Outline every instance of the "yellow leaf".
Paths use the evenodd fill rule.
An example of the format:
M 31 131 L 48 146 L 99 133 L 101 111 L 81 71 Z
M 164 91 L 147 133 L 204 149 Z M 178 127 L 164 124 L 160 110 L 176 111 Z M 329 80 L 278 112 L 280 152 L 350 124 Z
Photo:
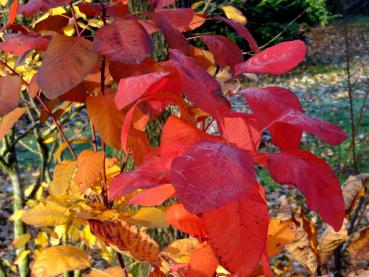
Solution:
M 154 207 L 142 207 L 136 212 L 131 216 L 122 218 L 128 223 L 138 225 L 149 228 L 166 228 L 169 226 L 166 220 L 166 213 L 162 210 L 158 208 Z
M 198 8 L 205 3 L 203 2 L 205 1 L 198 1 L 194 3 L 191 5 L 192 10 L 193 9 L 194 10 Z
M 17 265 L 23 261 L 31 252 L 30 250 L 22 250 L 18 255 L 15 261 L 14 262 L 15 265 Z
M 46 201 L 45 203 L 41 203 L 31 209 L 26 211 L 21 217 L 22 221 L 29 225 L 44 226 L 56 226 L 60 225 L 65 224 L 69 215 L 69 211 L 64 207 L 61 206 L 54 202 Z
M 63 31 L 66 36 L 73 36 L 75 33 L 75 28 L 73 24 L 71 24 L 67 25 L 67 26 L 63 28 Z
M 220 10 L 221 8 L 224 12 L 227 18 L 231 19 L 243 25 L 244 25 L 247 23 L 247 19 L 246 18 L 242 13 L 241 11 L 236 8 L 232 6 L 220 6 Z
M 12 215 L 9 219 L 11 221 L 17 220 L 21 218 L 26 211 L 24 210 L 19 210 L 14 213 Z
M 0 0 L 0 4 L 2 7 L 6 7 L 8 2 L 8 0 Z
M 189 263 L 190 261 L 190 257 L 193 251 L 199 248 L 200 244 L 199 243 L 196 239 L 191 239 L 185 238 L 187 239 L 180 239 L 175 241 L 169 245 L 169 246 L 162 250 L 161 254 L 169 257 L 173 260 L 178 263 Z
M 50 183 L 49 188 L 49 193 L 52 195 L 56 195 L 65 194 L 70 187 L 73 175 L 76 170 L 77 166 L 77 162 L 65 160 L 60 163 L 56 165 L 53 175 L 53 181 Z
M 104 158 L 104 151 L 95 152 L 90 150 L 83 150 L 79 155 L 77 159 L 77 171 L 74 178 L 75 183 L 80 187 L 80 191 L 83 192 L 85 191 L 93 185 L 100 173 L 103 168 Z
M 34 276 L 43 277 L 54 276 L 69 271 L 78 269 L 82 270 L 90 266 L 90 256 L 85 252 L 81 249 L 77 247 L 65 245 L 58 245 L 60 246 L 55 246 L 44 249 L 36 257 L 33 264 L 32 268 L 32 272 Z
M 48 235 L 44 232 L 40 232 L 36 235 L 38 236 L 34 239 L 36 245 L 43 247 L 47 247 L 49 242 L 48 237 Z
M 279 253 L 284 247 L 286 245 L 290 242 L 295 239 L 296 231 L 296 227 L 295 223 L 291 220 L 281 220 L 277 218 L 273 218 L 269 224 L 268 233 L 268 245 L 267 243 L 268 251 L 268 255 L 273 256 Z
M 12 244 L 16 249 L 24 247 L 29 240 L 30 240 L 31 236 L 31 235 L 27 233 L 28 234 L 24 234 L 17 237 L 13 240 Z
M 64 150 L 67 149 L 67 145 L 64 141 L 56 151 L 55 150 L 54 156 L 54 160 L 57 160 L 61 155 Z M 73 144 L 80 144 L 89 142 L 87 137 L 80 137 L 82 138 L 78 138 L 69 140 L 70 143 Z
M 56 7 L 58 8 L 54 8 L 49 11 L 49 14 L 53 16 L 58 15 L 62 15 L 66 13 L 66 12 L 65 8 L 61 7 Z
M 97 268 L 92 268 L 91 272 L 85 277 L 118 277 L 125 276 L 125 272 L 123 270 L 120 266 L 113 266 L 115 267 L 110 267 L 104 270 L 96 269 Z

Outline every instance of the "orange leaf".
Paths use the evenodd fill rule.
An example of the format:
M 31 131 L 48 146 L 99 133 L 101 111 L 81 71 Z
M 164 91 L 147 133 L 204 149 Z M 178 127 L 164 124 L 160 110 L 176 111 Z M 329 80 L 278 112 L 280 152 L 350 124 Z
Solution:
M 76 169 L 76 162 L 72 161 L 64 160 L 62 162 L 56 165 L 53 175 L 53 179 L 49 186 L 49 191 L 51 195 L 58 195 L 63 194 L 67 191 L 70 186 L 72 179 L 72 177 Z
M 0 119 L 0 140 L 4 138 L 7 133 L 13 126 L 17 121 L 24 113 L 26 110 L 26 108 L 16 108 L 16 109 L 12 111 Z
M 216 269 L 218 265 L 218 261 L 214 254 L 212 249 L 210 245 L 209 244 L 205 244 L 201 246 L 201 247 L 197 249 L 192 253 L 190 262 L 188 270 L 186 273 L 186 276 L 191 277 L 191 276 L 204 277 L 212 277 L 216 271 Z
M 182 203 L 175 203 L 168 208 L 167 213 L 167 222 L 171 225 L 178 229 L 191 235 L 197 237 L 205 237 L 206 233 L 205 227 L 202 219 L 196 215 L 189 212 L 185 209 Z
M 351 258 L 355 264 L 360 260 L 364 261 L 368 261 L 369 259 L 369 227 L 360 232 L 358 238 L 351 243 L 348 249 L 350 254 Z
M 19 77 L 15 76 L 3 76 L 5 77 L 0 77 L 0 117 L 3 116 L 17 107 L 19 102 L 21 89 L 21 81 Z
M 80 187 L 81 192 L 83 192 L 93 185 L 100 173 L 103 168 L 104 156 L 104 151 L 95 152 L 90 150 L 85 150 L 80 153 L 77 159 L 77 170 L 76 174 L 74 178 L 75 183 Z
M 55 35 L 51 41 L 47 50 L 38 74 L 37 79 L 38 85 L 49 99 L 53 99 L 73 88 L 83 81 L 86 76 L 94 69 L 98 59 L 98 55 L 94 50 L 91 42 L 85 39 L 76 37 L 69 37 L 61 35 Z
M 11 6 L 9 12 L 8 24 L 13 24 L 16 18 L 18 6 L 18 0 L 14 0 L 14 1 Z
M 139 230 L 136 226 L 127 224 L 127 223 L 119 221 L 107 221 L 103 222 L 95 220 L 89 220 L 91 232 L 104 241 L 119 251 L 129 251 L 132 256 L 137 259 L 143 261 L 149 262 L 155 265 L 160 265 L 161 260 L 160 257 L 160 251 L 158 246 L 156 242 L 144 232 Z
M 119 266 L 114 266 L 103 270 L 92 268 L 91 272 L 85 277 L 120 277 L 125 276 L 125 271 Z
M 292 220 L 281 220 L 277 218 L 273 218 L 269 224 L 268 233 L 268 243 L 267 247 L 269 256 L 273 256 L 277 254 L 282 250 L 285 245 L 294 240 L 296 231 L 296 226 Z
M 123 124 L 124 114 L 116 108 L 114 100 L 114 95 L 105 95 L 101 96 L 90 96 L 86 98 L 87 111 L 90 119 L 104 142 L 110 146 L 120 150 L 120 142 L 121 128 Z

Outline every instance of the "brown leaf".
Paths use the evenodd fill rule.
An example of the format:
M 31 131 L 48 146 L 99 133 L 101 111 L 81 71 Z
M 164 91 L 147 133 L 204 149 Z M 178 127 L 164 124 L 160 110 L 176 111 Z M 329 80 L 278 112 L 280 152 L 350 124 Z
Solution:
M 120 221 L 107 221 L 103 222 L 95 220 L 89 220 L 90 227 L 93 234 L 94 234 L 101 239 L 106 243 L 110 245 L 119 251 L 127 251 L 136 259 L 143 261 L 145 261 L 158 266 L 161 265 L 160 250 L 156 242 L 152 238 L 142 231 L 139 230 L 136 226 L 128 224 L 124 222 Z
M 26 110 L 26 108 L 17 108 L 15 109 L 0 119 L 0 140 L 4 138 L 7 133 L 13 126 L 17 121 L 24 113 Z
M 92 43 L 86 39 L 75 37 L 69 37 L 61 35 L 55 35 L 51 41 L 47 50 L 41 66 L 37 76 L 38 85 L 49 99 L 53 99 L 61 95 L 81 83 L 88 74 L 94 69 L 98 59 L 98 55 L 94 50 Z
M 5 77 L 0 77 L 0 117 L 3 116 L 11 111 L 17 107 L 19 102 L 21 89 L 21 80 L 19 77 L 15 76 L 3 76 Z
M 358 238 L 351 243 L 348 248 L 351 258 L 352 262 L 356 264 L 360 261 L 365 260 L 369 260 L 369 226 L 365 229 L 360 231 Z
M 349 176 L 348 178 L 342 186 L 342 192 L 344 199 L 345 204 L 346 214 L 350 213 L 353 207 L 358 195 L 360 191 L 363 187 L 363 185 L 369 178 L 369 174 L 360 174 L 362 175 L 353 176 Z
M 87 111 L 90 119 L 104 142 L 110 146 L 120 150 L 121 143 L 120 142 L 121 130 L 123 123 L 124 118 L 124 114 L 116 108 L 114 100 L 114 95 L 106 95 L 102 96 L 90 96 L 86 98 Z
M 328 260 L 338 246 L 339 246 L 349 238 L 346 226 L 347 225 L 347 221 L 345 220 L 344 224 L 343 224 L 341 229 L 337 232 L 335 232 L 333 228 L 331 226 L 327 225 L 327 227 L 320 237 L 319 240 L 318 247 L 320 258 L 320 262 L 323 264 Z
M 301 208 L 299 215 L 298 213 L 295 217 L 295 220 L 300 224 L 296 231 L 296 235 L 295 240 L 288 244 L 286 248 L 293 259 L 297 260 L 299 262 L 307 269 L 312 273 L 316 272 L 319 262 L 319 255 L 317 247 L 318 243 L 317 238 L 317 231 L 315 225 L 310 221 L 306 217 L 306 216 Z
M 75 183 L 80 187 L 81 192 L 85 191 L 93 185 L 97 178 L 100 174 L 100 172 L 103 168 L 104 158 L 104 151 L 95 152 L 91 150 L 84 150 L 78 155 L 77 162 L 77 171 L 74 178 Z

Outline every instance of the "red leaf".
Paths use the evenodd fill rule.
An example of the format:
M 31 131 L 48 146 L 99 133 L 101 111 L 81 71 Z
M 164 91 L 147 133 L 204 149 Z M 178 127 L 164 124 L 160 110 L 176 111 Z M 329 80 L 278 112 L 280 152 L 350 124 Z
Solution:
M 261 139 L 262 129 L 260 125 L 253 115 L 246 114 L 240 113 L 231 113 L 224 118 L 224 132 L 223 136 L 225 140 L 236 145 L 240 148 L 250 151 L 256 151 L 260 144 Z
M 216 271 L 218 265 L 218 261 L 214 254 L 212 249 L 210 245 L 206 244 L 204 244 L 199 248 L 194 251 L 191 255 L 190 261 L 188 269 L 186 273 L 186 276 L 190 277 L 194 276 L 199 277 L 209 277 L 213 276 Z
M 145 58 L 141 63 L 137 64 L 119 63 L 120 62 L 111 61 L 109 65 L 109 72 L 112 76 L 115 81 L 119 83 L 120 79 L 136 76 L 163 70 L 158 63 L 156 63 L 153 59 L 149 58 Z
M 83 81 L 86 76 L 95 68 L 98 59 L 98 55 L 94 50 L 91 42 L 83 38 L 75 37 L 69 37 L 61 35 L 55 35 L 51 41 L 42 62 L 42 64 L 37 75 L 37 83 L 44 93 L 49 99 L 53 99 L 65 93 L 76 86 Z
M 165 201 L 175 195 L 175 191 L 174 187 L 170 184 L 164 184 L 141 192 L 130 199 L 129 204 L 132 205 L 153 206 L 161 205 Z
M 186 54 L 188 53 L 189 49 L 189 44 L 185 37 L 172 23 L 172 22 L 162 15 L 159 14 L 155 14 L 153 18 L 156 23 L 163 33 L 166 41 L 171 49 L 176 49 L 181 51 Z
M 21 79 L 17 76 L 2 76 L 4 77 L 0 77 L 0 117 L 1 117 L 8 113 L 17 107 L 19 103 L 21 90 Z
M 268 48 L 264 50 L 252 57 L 246 61 L 235 66 L 235 75 L 238 75 L 242 73 L 259 73 L 264 74 L 277 75 L 289 72 L 291 70 L 304 60 L 307 50 L 306 46 L 304 42 L 300 40 L 295 40 L 291 41 L 283 42 Z
M 23 14 L 26 16 L 32 16 L 39 13 L 42 13 L 46 12 L 50 9 L 62 6 L 64 6 L 68 5 L 69 1 L 70 0 L 30 0 L 25 4 L 19 7 L 18 10 L 18 14 Z
M 163 127 L 161 138 L 161 145 L 160 150 L 162 166 L 169 169 L 172 161 L 174 157 L 180 155 L 184 152 L 194 144 L 202 140 L 211 140 L 215 141 L 220 139 L 219 137 L 211 136 L 200 130 L 188 123 L 174 116 L 170 116 Z
M 255 180 L 253 162 L 247 151 L 240 149 L 236 147 L 220 143 L 205 141 L 196 144 L 180 156 L 173 159 L 169 175 L 169 179 L 175 188 L 178 196 L 184 203 L 186 209 L 193 213 L 202 213 L 211 209 L 225 205 L 247 191 L 249 187 L 253 184 Z
M 216 63 L 223 68 L 228 65 L 233 69 L 233 66 L 243 61 L 243 56 L 242 52 L 236 43 L 229 39 L 223 36 L 219 35 L 203 35 L 199 37 L 206 45 L 208 47 L 209 51 L 213 53 Z
M 5 41 L 0 43 L 0 49 L 6 53 L 10 53 L 14 55 L 21 55 L 30 50 L 43 51 L 47 49 L 49 42 L 50 41 L 46 38 L 36 34 L 11 34 L 5 36 Z
M 153 13 L 153 18 L 165 18 L 170 24 L 181 32 L 187 31 L 186 30 L 190 24 L 194 16 L 194 11 L 190 8 L 181 8 L 179 9 L 162 9 L 156 10 L 154 14 Z
M 116 105 L 119 110 L 131 104 L 146 93 L 154 84 L 158 83 L 162 79 L 170 73 L 167 72 L 155 72 L 137 76 L 125 78 L 120 80 L 117 93 L 115 100 Z
M 182 90 L 188 99 L 203 110 L 213 116 L 218 122 L 218 128 L 222 129 L 223 115 L 229 112 L 230 109 L 228 101 L 224 97 L 220 85 L 214 78 L 193 59 L 184 55 L 180 52 L 173 49 L 170 53 L 170 60 L 177 70 L 178 70 L 181 87 Z
M 8 20 L 8 24 L 13 24 L 16 18 L 18 6 L 19 5 L 18 0 L 14 0 L 9 10 Z
M 205 237 L 206 233 L 205 227 L 202 219 L 196 215 L 189 212 L 185 209 L 182 203 L 176 203 L 168 207 L 166 215 L 167 222 L 179 230 L 188 234 L 192 236 L 201 238 Z
M 345 207 L 341 189 L 338 181 L 333 171 L 327 163 L 323 160 L 306 151 L 299 150 L 289 151 L 279 153 L 271 154 L 268 161 L 270 174 L 276 182 L 295 186 L 304 194 L 309 209 L 316 210 L 320 213 L 323 219 L 337 231 L 339 230 L 342 225 L 345 213 Z
M 282 115 L 290 110 L 302 111 L 301 105 L 297 97 L 292 92 L 287 89 L 278 87 L 266 87 L 264 88 L 248 88 L 241 91 L 241 93 L 245 98 L 250 108 L 253 112 L 258 120 L 264 128 L 268 128 L 272 136 L 273 143 L 284 150 L 295 149 L 299 146 L 301 139 L 302 131 L 298 128 L 284 124 L 276 124 L 276 120 Z
M 321 120 L 317 118 L 312 118 L 305 115 L 299 111 L 294 110 L 290 110 L 290 111 L 281 116 L 276 122 L 286 123 L 290 125 L 295 126 L 306 132 L 317 136 L 323 140 L 327 143 L 333 145 L 337 145 L 341 143 L 346 140 L 348 136 L 342 128 L 337 125 Z
M 267 238 L 269 219 L 268 208 L 264 198 L 259 190 L 260 186 L 255 182 L 248 191 L 231 202 L 221 207 L 208 211 L 202 215 L 208 235 L 208 240 L 222 265 L 238 276 L 249 276 L 250 274 L 258 264 L 264 251 Z
M 109 56 L 113 60 L 125 63 L 139 63 L 151 55 L 152 48 L 151 39 L 149 35 L 137 20 L 132 20 L 116 19 L 110 24 L 104 26 L 97 31 L 94 37 L 94 43 L 95 47 L 100 54 Z
M 158 9 L 168 6 L 174 6 L 175 4 L 175 0 L 150 0 L 150 4 L 156 8 L 154 9 Z
M 41 33 L 47 31 L 51 31 L 56 32 L 62 34 L 64 34 L 63 28 L 67 26 L 69 22 L 69 18 L 65 16 L 61 15 L 56 15 L 54 16 L 50 16 L 39 22 L 35 24 L 34 29 L 35 32 Z
M 259 48 L 256 41 L 255 40 L 252 35 L 247 28 L 243 25 L 233 20 L 228 19 L 221 16 L 215 16 L 214 18 L 215 20 L 219 20 L 224 22 L 230 26 L 235 29 L 236 32 L 248 42 L 251 50 L 255 52 L 259 52 Z
M 157 186 L 162 183 L 166 180 L 166 174 L 165 170 L 161 167 L 160 158 L 155 155 L 153 158 L 145 162 L 138 168 L 129 172 L 123 173 L 114 177 L 109 186 L 108 191 L 109 199 L 117 199 L 124 195 L 134 191 L 139 188 L 151 188 Z

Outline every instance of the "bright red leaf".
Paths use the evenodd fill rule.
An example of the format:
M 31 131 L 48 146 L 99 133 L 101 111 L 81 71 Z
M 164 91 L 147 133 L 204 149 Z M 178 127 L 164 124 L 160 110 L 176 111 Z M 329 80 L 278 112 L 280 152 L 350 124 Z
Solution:
M 248 88 L 241 91 L 241 93 L 245 98 L 250 108 L 259 122 L 260 122 L 263 127 L 269 129 L 272 136 L 273 143 L 284 150 L 291 149 L 296 149 L 299 145 L 301 140 L 302 132 L 299 128 L 284 124 L 276 124 L 276 120 L 282 115 L 290 110 L 295 110 L 302 111 L 301 105 L 297 97 L 292 92 L 287 89 L 279 87 L 266 87 L 264 88 Z
M 233 146 L 215 142 L 206 141 L 195 144 L 180 156 L 173 159 L 169 175 L 169 179 L 175 188 L 178 196 L 183 202 L 187 210 L 194 214 L 202 213 L 211 209 L 219 207 L 228 203 L 244 193 L 255 181 L 253 161 L 246 151 Z
M 295 110 L 291 110 L 280 117 L 276 122 L 284 123 L 291 125 L 291 126 L 286 127 L 286 129 L 295 126 L 306 132 L 317 136 L 323 140 L 327 143 L 332 145 L 336 145 L 340 144 L 348 138 L 348 136 L 342 128 L 337 125 L 315 118 L 309 117 L 299 111 Z
M 6 53 L 10 53 L 14 55 L 21 55 L 30 50 L 43 51 L 47 49 L 50 40 L 37 34 L 20 34 L 11 34 L 4 37 L 6 41 L 0 42 L 0 49 Z
M 9 24 L 13 24 L 16 18 L 18 6 L 19 4 L 18 0 L 14 0 L 9 10 L 8 23 Z
M 194 11 L 190 8 L 182 8 L 180 9 L 162 9 L 156 10 L 153 16 L 153 18 L 165 18 L 174 27 L 179 31 L 182 32 L 186 31 L 186 30 L 190 24 L 194 16 Z
M 235 112 L 228 115 L 224 118 L 224 132 L 223 136 L 225 140 L 236 145 L 240 148 L 250 151 L 256 151 L 260 144 L 262 132 L 262 129 L 260 125 L 253 115 L 239 113 L 235 113 Z
M 101 27 L 96 33 L 94 37 L 94 44 L 97 51 L 102 55 L 106 55 L 115 61 L 126 63 L 139 63 L 151 55 L 152 48 L 151 39 L 149 35 L 138 21 L 136 20 L 115 19 L 111 24 Z
M 108 189 L 109 199 L 117 199 L 124 195 L 134 191 L 139 188 L 151 188 L 157 186 L 162 183 L 166 181 L 166 171 L 161 167 L 160 158 L 155 155 L 153 158 L 143 163 L 141 166 L 134 170 L 128 172 L 122 173 L 113 178 Z
M 149 88 L 169 74 L 168 72 L 155 72 L 146 74 L 122 79 L 119 82 L 117 94 L 115 100 L 116 105 L 119 110 L 131 104 L 146 93 L 149 89 Z
M 235 66 L 235 75 L 238 75 L 242 73 L 259 73 L 264 74 L 277 75 L 289 72 L 291 70 L 304 60 L 307 50 L 306 46 L 304 42 L 300 40 L 295 40 L 291 41 L 283 42 L 268 48 L 264 50 L 252 57 L 246 61 Z
M 143 191 L 136 195 L 131 198 L 129 202 L 130 205 L 155 206 L 160 205 L 165 201 L 175 195 L 175 191 L 174 187 L 170 184 L 164 184 Z
M 250 276 L 250 274 L 258 264 L 264 251 L 267 238 L 269 219 L 268 208 L 265 199 L 259 190 L 261 186 L 255 182 L 248 191 L 231 202 L 216 209 L 204 213 L 202 217 L 204 221 L 208 236 L 208 240 L 222 265 L 227 269 L 238 276 Z
M 345 213 L 345 208 L 341 188 L 335 174 L 329 165 L 323 160 L 306 151 L 299 150 L 271 154 L 268 161 L 270 174 L 276 182 L 283 184 L 289 184 L 298 188 L 304 194 L 309 209 L 316 210 L 320 213 L 324 221 L 331 225 L 337 232 L 342 225 Z

